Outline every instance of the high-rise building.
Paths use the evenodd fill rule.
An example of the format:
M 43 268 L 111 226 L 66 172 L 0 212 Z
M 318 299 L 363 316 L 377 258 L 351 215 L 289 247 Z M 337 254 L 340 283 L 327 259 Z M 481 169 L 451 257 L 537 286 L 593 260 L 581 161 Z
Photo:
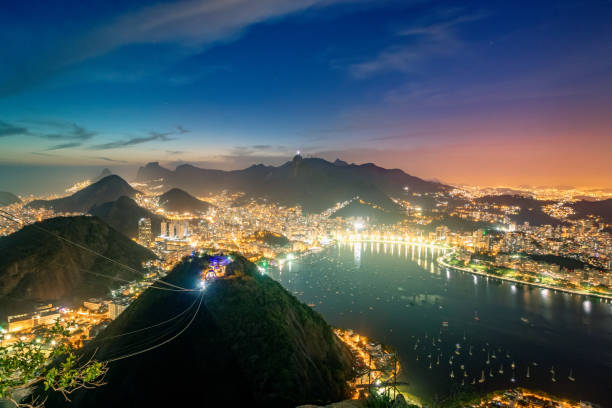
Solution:
M 110 319 L 114 320 L 115 319 L 127 308 L 127 305 L 122 303 L 112 302 L 109 305 L 109 315 Z
M 187 221 L 175 221 L 171 222 L 161 222 L 161 236 L 173 239 L 183 239 L 190 235 L 189 226 Z
M 140 218 L 138 225 L 138 240 L 141 245 L 148 247 L 151 245 L 153 239 L 151 227 L 151 218 Z

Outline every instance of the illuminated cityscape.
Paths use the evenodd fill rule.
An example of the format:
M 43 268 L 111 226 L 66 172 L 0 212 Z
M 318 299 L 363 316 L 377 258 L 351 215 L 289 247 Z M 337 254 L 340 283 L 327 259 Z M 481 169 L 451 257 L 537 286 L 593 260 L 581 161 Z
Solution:
M 362 0 L 181 0 L 114 2 L 92 0 L 85 6 L 62 0 L 57 3 L 6 2 L 0 17 L 4 64 L 0 64 L 0 405 L 21 408 L 74 408 L 201 406 L 300 408 L 600 408 L 612 406 L 612 137 L 612 24 L 612 4 L 608 1 L 522 2 Z

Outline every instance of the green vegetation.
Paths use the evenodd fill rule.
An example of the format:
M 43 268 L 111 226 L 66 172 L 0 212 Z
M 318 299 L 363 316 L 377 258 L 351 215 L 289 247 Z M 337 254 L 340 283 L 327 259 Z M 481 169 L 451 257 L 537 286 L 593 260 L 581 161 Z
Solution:
M 44 407 L 44 399 L 36 398 L 25 403 L 21 400 L 30 400 L 26 395 L 31 387 L 41 384 L 45 390 L 52 390 L 62 395 L 68 401 L 68 396 L 78 389 L 102 386 L 104 376 L 107 371 L 107 365 L 94 359 L 83 361 L 76 355 L 74 350 L 68 340 L 69 332 L 57 322 L 53 327 L 40 329 L 34 338 L 29 341 L 19 340 L 7 346 L 0 346 L 0 400 L 10 401 L 18 407 Z

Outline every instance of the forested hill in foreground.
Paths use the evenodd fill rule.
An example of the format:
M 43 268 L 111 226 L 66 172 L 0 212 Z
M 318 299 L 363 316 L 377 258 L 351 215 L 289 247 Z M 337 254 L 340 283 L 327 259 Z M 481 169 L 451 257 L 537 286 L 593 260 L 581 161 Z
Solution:
M 140 168 L 137 175 L 137 181 L 162 183 L 166 187 L 177 187 L 198 195 L 203 195 L 224 190 L 245 192 L 249 197 L 266 197 L 287 206 L 301 205 L 306 212 L 319 212 L 329 208 L 338 203 L 358 196 L 369 202 L 375 203 L 390 212 L 398 207 L 390 198 L 404 195 L 408 192 L 430 192 L 443 191 L 449 187 L 439 183 L 428 181 L 409 175 L 398 169 L 384 169 L 371 163 L 359 165 L 346 163 L 339 160 L 333 163 L 319 158 L 307 158 L 297 155 L 293 159 L 278 167 L 273 166 L 255 165 L 242 170 L 226 171 L 197 168 L 191 165 L 182 165 L 173 170 L 165 169 L 155 162 Z
M 138 277 L 136 273 L 120 267 L 52 235 L 56 234 L 95 251 L 135 269 L 139 271 L 142 262 L 155 257 L 153 253 L 137 244 L 96 217 L 79 216 L 53 218 L 27 226 L 8 236 L 0 238 L 0 308 L 4 311 L 13 311 L 21 305 L 28 311 L 34 302 L 54 302 L 59 300 L 78 301 L 97 296 L 106 295 L 110 289 L 118 286 L 122 283 L 110 278 L 116 278 L 132 280 Z M 96 274 L 108 275 L 109 279 Z
M 170 339 L 166 344 L 147 352 L 110 363 L 104 386 L 94 389 L 77 391 L 70 395 L 71 403 L 67 403 L 60 394 L 48 394 L 47 407 L 107 408 L 113 406 L 174 407 L 293 407 L 308 403 L 325 403 L 346 399 L 348 390 L 346 382 L 352 375 L 352 356 L 319 314 L 300 302 L 277 282 L 259 273 L 255 265 L 238 256 L 227 268 L 228 276 L 216 280 L 203 292 L 179 292 L 148 289 L 97 338 L 82 351 L 86 356 L 95 351 L 95 358 L 100 361 L 112 359 L 156 345 Z M 186 288 L 196 288 L 199 275 L 209 262 L 209 257 L 193 256 L 178 264 L 164 280 Z M 146 327 L 151 328 L 128 335 L 121 334 Z

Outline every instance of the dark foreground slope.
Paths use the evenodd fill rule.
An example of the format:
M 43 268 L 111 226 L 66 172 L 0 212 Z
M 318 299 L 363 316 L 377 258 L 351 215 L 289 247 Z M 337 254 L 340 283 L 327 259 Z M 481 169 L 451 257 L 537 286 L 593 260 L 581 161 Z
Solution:
M 67 403 L 60 395 L 50 394 L 47 407 L 133 407 L 293 407 L 306 403 L 321 403 L 340 400 L 346 397 L 346 381 L 351 375 L 351 356 L 320 315 L 300 302 L 269 277 L 260 275 L 253 264 L 239 257 L 228 268 L 234 275 L 218 279 L 203 292 L 177 292 L 149 289 L 112 323 L 84 352 L 89 353 L 96 349 L 97 360 L 112 359 L 151 347 L 170 339 L 168 343 L 147 352 L 110 363 L 105 385 L 96 389 L 78 391 L 71 395 L 72 403 Z M 207 258 L 194 257 L 182 262 L 165 279 L 188 288 L 194 287 L 199 273 L 207 262 Z M 128 335 L 122 334 L 164 322 L 178 316 L 169 322 Z
M 136 279 L 135 274 L 37 228 L 40 227 L 138 270 L 144 260 L 155 258 L 153 253 L 135 243 L 96 217 L 77 216 L 79 217 L 58 217 L 27 226 L 8 236 L 0 238 L 0 308 L 7 310 L 17 306 L 22 302 L 24 307 L 30 302 L 82 299 L 106 294 L 110 288 L 119 286 L 120 282 L 90 273 L 102 274 L 123 279 Z
M 89 213 L 100 218 L 114 228 L 130 238 L 135 238 L 138 234 L 138 223 L 141 218 L 147 218 L 151 219 L 151 227 L 153 235 L 156 236 L 160 234 L 161 224 L 163 217 L 157 215 L 141 207 L 133 200 L 125 195 L 116 200 L 92 207 L 89 211 Z
M 52 208 L 58 212 L 79 212 L 84 213 L 94 206 L 116 200 L 122 196 L 134 197 L 139 192 L 130 186 L 127 182 L 117 175 L 110 175 L 91 185 L 77 192 L 70 196 L 52 200 L 37 200 L 33 201 L 28 205 L 34 208 Z

